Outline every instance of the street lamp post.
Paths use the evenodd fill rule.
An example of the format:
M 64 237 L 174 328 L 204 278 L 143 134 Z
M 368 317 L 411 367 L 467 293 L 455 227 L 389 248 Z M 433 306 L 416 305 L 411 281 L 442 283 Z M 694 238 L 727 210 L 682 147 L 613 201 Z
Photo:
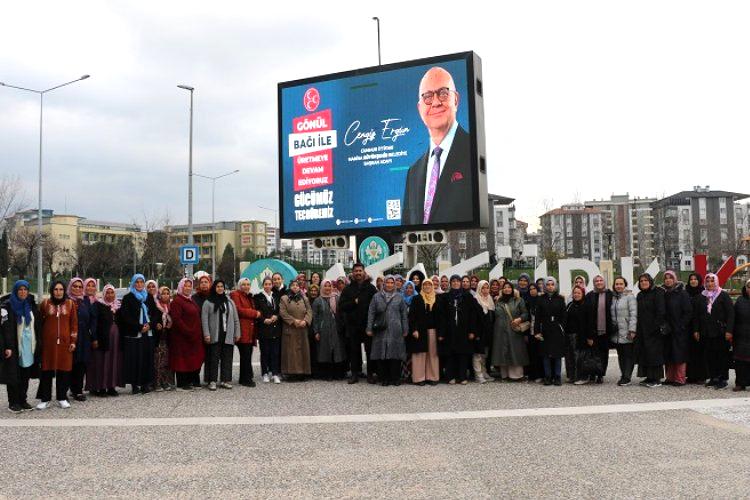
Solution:
M 381 47 L 380 26 L 380 21 L 379 17 L 372 17 L 372 20 L 375 20 L 377 24 L 377 35 L 378 57 L 378 65 L 381 65 Z
M 275 243 L 276 251 L 281 253 L 280 232 L 278 213 L 278 210 L 258 205 L 258 208 L 269 211 L 274 212 L 275 216 L 275 222 L 276 226 L 275 231 Z
M 42 299 L 44 291 L 43 266 L 42 222 L 42 157 L 43 135 L 43 114 L 44 94 L 60 88 L 89 78 L 91 76 L 86 74 L 77 79 L 43 90 L 39 90 L 31 89 L 0 82 L 0 86 L 11 88 L 34 93 L 39 95 L 40 99 L 39 144 L 39 158 L 38 173 L 39 177 L 38 186 L 38 220 L 37 229 L 38 251 L 37 276 L 38 284 L 38 300 Z
M 188 200 L 188 244 L 192 246 L 194 242 L 193 235 L 193 222 L 192 218 L 193 198 L 193 184 L 192 186 L 193 168 L 193 101 L 194 87 L 186 85 L 177 85 L 178 88 L 189 91 L 190 92 L 189 133 L 189 177 Z M 193 271 L 193 264 L 186 265 L 186 275 L 192 279 Z
M 216 280 L 216 267 L 217 245 L 216 238 L 215 215 L 215 188 L 216 180 L 239 172 L 238 169 L 221 175 L 213 177 L 200 174 L 194 173 L 192 175 L 203 178 L 208 179 L 212 181 L 212 278 Z

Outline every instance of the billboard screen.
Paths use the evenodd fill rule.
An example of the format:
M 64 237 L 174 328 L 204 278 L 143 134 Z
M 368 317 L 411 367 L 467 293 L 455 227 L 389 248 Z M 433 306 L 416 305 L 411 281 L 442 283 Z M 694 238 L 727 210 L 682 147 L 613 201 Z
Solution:
M 486 226 L 486 174 L 484 166 L 484 143 L 480 61 L 473 51 L 282 83 L 278 87 L 280 216 L 283 237 L 295 237 L 364 232 L 375 229 L 390 228 L 401 230 Z

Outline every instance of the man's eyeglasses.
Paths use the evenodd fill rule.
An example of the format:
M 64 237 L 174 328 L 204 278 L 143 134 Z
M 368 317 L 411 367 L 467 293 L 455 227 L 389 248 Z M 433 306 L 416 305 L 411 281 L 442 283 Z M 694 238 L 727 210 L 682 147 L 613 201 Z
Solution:
M 437 95 L 438 99 L 441 103 L 446 101 L 450 95 L 450 93 L 454 91 L 446 87 L 443 87 L 436 90 L 432 90 L 424 92 L 420 96 L 422 100 L 425 105 L 431 105 L 435 96 Z

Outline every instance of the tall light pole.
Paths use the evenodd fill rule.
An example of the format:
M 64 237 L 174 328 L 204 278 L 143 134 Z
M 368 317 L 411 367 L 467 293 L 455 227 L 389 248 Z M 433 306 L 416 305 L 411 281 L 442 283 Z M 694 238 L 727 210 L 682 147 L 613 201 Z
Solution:
M 276 209 L 269 208 L 258 205 L 258 208 L 269 211 L 274 212 L 275 216 L 275 222 L 276 226 L 275 231 L 275 244 L 277 252 L 281 252 L 280 235 L 280 231 L 278 214 L 278 210 Z
M 38 220 L 37 229 L 38 251 L 37 276 L 38 284 L 38 300 L 42 299 L 44 291 L 43 266 L 42 222 L 42 158 L 43 136 L 43 114 L 44 94 L 79 81 L 87 79 L 91 76 L 87 74 L 77 79 L 43 90 L 36 90 L 8 84 L 0 81 L 0 86 L 11 88 L 34 93 L 39 95 L 40 99 L 39 144 L 39 158 L 38 173 L 39 177 L 38 186 Z
M 238 169 L 221 175 L 213 177 L 195 173 L 191 175 L 207 179 L 212 180 L 212 279 L 216 280 L 216 267 L 217 245 L 216 237 L 215 216 L 215 188 L 216 180 L 239 172 Z
M 378 65 L 381 65 L 381 47 L 380 26 L 380 21 L 379 17 L 372 17 L 372 20 L 375 20 L 377 24 L 377 35 L 378 57 Z
M 192 183 L 193 173 L 193 167 L 192 163 L 193 157 L 193 101 L 194 87 L 183 85 L 177 85 L 178 88 L 189 91 L 190 93 L 189 143 L 189 178 L 188 201 L 188 244 L 192 246 L 194 242 L 193 235 L 193 221 L 192 217 L 193 199 L 193 187 Z M 186 275 L 192 279 L 193 271 L 193 264 L 186 265 Z

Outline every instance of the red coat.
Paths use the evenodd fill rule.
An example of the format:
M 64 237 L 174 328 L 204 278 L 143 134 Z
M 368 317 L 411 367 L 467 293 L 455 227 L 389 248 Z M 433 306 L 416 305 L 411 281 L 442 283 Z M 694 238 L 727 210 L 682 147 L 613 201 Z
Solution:
M 241 337 L 236 343 L 256 345 L 255 324 L 256 319 L 261 317 L 260 311 L 256 310 L 254 304 L 252 297 L 244 293 L 240 290 L 235 290 L 230 293 L 230 297 L 234 303 L 237 309 L 239 317 L 241 332 Z
M 178 372 L 190 372 L 200 370 L 205 356 L 201 320 L 201 311 L 198 305 L 192 300 L 178 294 L 170 305 L 170 313 L 172 320 L 172 326 L 169 336 L 169 365 L 171 370 Z

